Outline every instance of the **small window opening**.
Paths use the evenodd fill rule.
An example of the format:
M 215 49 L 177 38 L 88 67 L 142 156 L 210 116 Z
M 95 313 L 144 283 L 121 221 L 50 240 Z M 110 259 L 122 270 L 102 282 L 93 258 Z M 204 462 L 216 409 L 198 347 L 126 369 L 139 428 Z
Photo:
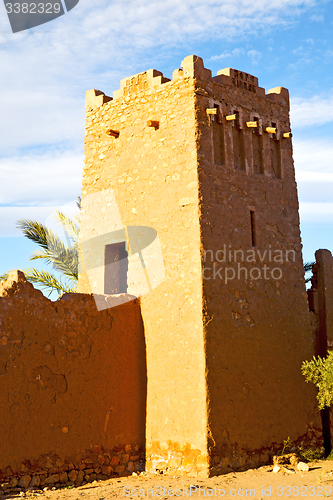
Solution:
M 119 242 L 121 243 L 110 244 L 105 246 L 105 262 L 104 285 L 104 294 L 112 294 L 127 293 L 128 254 L 126 250 L 126 242 Z
M 250 211 L 251 230 L 252 247 L 255 247 L 256 245 L 256 226 L 255 217 L 255 213 L 254 211 Z

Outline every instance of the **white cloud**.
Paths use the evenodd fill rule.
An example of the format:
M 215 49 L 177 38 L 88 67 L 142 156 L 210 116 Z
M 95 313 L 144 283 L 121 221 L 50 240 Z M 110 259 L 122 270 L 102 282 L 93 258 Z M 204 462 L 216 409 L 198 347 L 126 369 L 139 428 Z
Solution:
M 299 200 L 303 210 L 302 221 L 309 221 L 310 214 L 313 220 L 322 221 L 321 213 L 326 210 L 330 214 L 330 204 L 333 203 L 333 145 L 328 141 L 312 139 L 314 140 L 295 140 L 294 145 L 294 157 Z M 315 204 L 319 204 L 317 210 L 313 209 Z M 327 215 L 325 220 L 329 220 L 332 215 Z
M 296 179 L 297 177 L 297 182 L 316 183 L 333 183 L 333 172 L 327 172 L 305 171 L 298 171 L 297 174 Z M 333 189 L 332 191 L 332 197 L 333 195 Z M 333 186 L 329 187 L 332 188 Z
M 303 48 L 301 45 L 300 47 L 292 51 L 294 53 L 292 54 L 299 55 L 303 54 Z
M 312 21 L 317 22 L 323 22 L 324 20 L 324 16 L 322 15 L 315 14 L 310 17 L 311 22 Z
M 251 59 L 253 65 L 258 65 L 258 63 L 261 57 L 262 57 L 261 53 L 255 50 L 251 50 L 247 52 L 248 57 Z
M 243 54 L 244 54 L 244 51 L 245 50 L 236 48 L 231 51 L 225 51 L 219 55 L 212 56 L 210 59 L 212 61 L 222 60 L 227 58 L 234 57 L 232 58 L 238 57 Z
M 300 202 L 300 215 L 301 223 L 333 223 L 333 202 L 322 203 L 318 202 Z
M 288 70 L 299 71 L 303 70 L 304 71 L 306 67 L 311 67 L 312 64 L 313 66 L 314 60 L 309 57 L 307 57 L 303 56 L 305 57 L 300 57 L 298 60 L 293 63 L 290 63 L 287 67 Z
M 290 111 L 292 128 L 311 127 L 315 125 L 328 123 L 333 121 L 333 94 L 328 97 L 322 97 L 316 95 L 309 99 L 305 99 L 300 97 L 291 98 L 291 107 Z
M 80 194 L 83 163 L 83 155 L 66 152 L 61 154 L 58 153 L 24 157 L 17 157 L 10 159 L 4 159 L 0 160 L 0 176 L 1 180 L 0 197 L 0 205 L 55 205 L 63 203 L 76 198 Z
M 22 236 L 22 231 L 16 227 L 17 221 L 21 219 L 29 219 L 36 220 L 44 224 L 47 219 L 58 207 L 53 207 L 49 206 L 45 207 L 38 207 L 22 206 L 20 207 L 0 207 L 0 237 L 17 237 Z
M 298 180 L 297 184 L 299 201 L 301 202 L 314 203 L 333 203 L 333 186 L 332 182 L 308 181 L 304 182 Z M 315 180 L 315 175 L 313 177 Z
M 304 140 L 296 138 L 293 142 L 293 153 L 297 179 L 300 172 L 303 176 L 305 171 L 307 173 L 331 174 L 333 171 L 333 145 L 331 142 L 322 140 Z
M 68 216 L 72 218 L 79 215 L 79 210 L 76 205 L 76 200 L 71 200 L 73 201 L 65 205 L 47 206 L 42 206 L 36 207 L 30 206 L 8 207 L 0 207 L 0 237 L 22 237 L 22 231 L 16 227 L 18 220 L 25 219 L 35 220 L 43 224 L 50 229 L 64 241 L 68 240 L 61 226 L 55 217 L 55 212 L 60 211 Z
M 3 115 L 6 119 L 0 121 L 1 153 L 4 154 L 6 150 L 12 150 L 16 148 L 33 147 L 41 145 L 51 145 L 66 142 L 73 144 L 83 143 L 85 118 L 84 109 L 84 96 L 80 99 L 67 95 L 62 95 L 54 90 L 48 92 L 44 89 L 39 91 L 33 89 L 16 92 L 10 88 L 0 96 L 0 104 Z

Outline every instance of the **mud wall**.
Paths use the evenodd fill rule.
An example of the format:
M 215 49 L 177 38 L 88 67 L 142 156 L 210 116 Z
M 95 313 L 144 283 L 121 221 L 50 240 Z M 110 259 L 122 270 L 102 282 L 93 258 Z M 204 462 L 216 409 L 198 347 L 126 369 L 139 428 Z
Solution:
M 101 297 L 109 302 L 110 309 L 98 312 L 92 296 L 81 294 L 66 294 L 59 301 L 51 302 L 25 280 L 23 273 L 17 271 L 11 273 L 8 280 L 0 285 L 0 434 L 1 443 L 0 466 L 2 480 L 12 478 L 12 485 L 24 476 L 24 486 L 31 485 L 73 482 L 77 484 L 88 479 L 136 470 L 143 456 L 145 441 L 146 364 L 144 336 L 139 302 L 135 299 L 117 307 L 120 297 Z
M 312 286 L 308 292 L 309 304 L 311 313 L 312 325 L 315 338 L 315 356 L 326 357 L 328 353 L 333 347 L 333 260 L 331 252 L 326 249 L 320 249 L 315 252 L 316 263 L 312 266 L 313 275 L 311 279 Z M 321 412 L 325 451 L 328 456 L 332 448 L 333 423 L 332 412 L 331 408 L 324 408 Z
M 333 260 L 331 252 L 326 249 L 320 249 L 315 252 L 316 262 L 313 268 L 312 287 L 308 292 L 310 309 L 315 315 L 314 327 L 316 338 L 316 355 L 327 356 L 327 349 L 333 349 Z

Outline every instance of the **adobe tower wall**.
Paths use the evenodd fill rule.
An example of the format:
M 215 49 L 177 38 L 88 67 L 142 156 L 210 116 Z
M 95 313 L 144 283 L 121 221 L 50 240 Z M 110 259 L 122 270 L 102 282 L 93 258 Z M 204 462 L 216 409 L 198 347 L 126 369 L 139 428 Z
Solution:
M 112 258 L 128 253 L 127 292 L 140 296 L 147 348 L 147 379 L 146 468 L 205 475 L 222 472 L 234 467 L 253 466 L 267 461 L 269 453 L 282 446 L 283 440 L 320 442 L 320 421 L 316 406 L 314 389 L 305 383 L 300 371 L 301 362 L 312 357 L 313 343 L 303 275 L 296 185 L 292 157 L 288 91 L 280 86 L 265 93 L 253 76 L 228 68 L 214 78 L 198 56 L 188 56 L 169 82 L 159 71 L 152 70 L 124 79 L 111 100 L 100 91 L 87 91 L 86 161 L 82 193 L 81 252 L 84 268 L 80 277 L 80 291 L 105 292 L 108 245 L 124 245 Z M 153 228 L 161 246 L 137 245 L 139 251 L 133 252 L 132 227 L 142 228 L 142 241 L 147 227 Z M 236 250 L 242 269 L 239 280 L 237 262 L 223 261 L 223 251 Z M 226 280 L 225 267 L 235 271 L 235 277 Z M 159 251 L 163 257 L 165 277 L 157 257 Z M 255 267 L 263 274 L 259 279 Z M 253 260 L 246 260 L 249 251 Z
M 103 245 L 112 242 L 104 240 L 99 247 L 83 244 L 98 233 L 116 230 L 122 223 L 126 230 L 120 238 L 125 239 L 128 253 L 128 293 L 137 295 L 144 280 L 135 266 L 138 260 L 127 238 L 131 227 L 150 227 L 156 229 L 163 258 L 161 273 L 165 273 L 164 281 L 155 288 L 153 280 L 146 274 L 147 286 L 140 300 L 146 338 L 148 387 L 147 391 L 146 468 L 165 468 L 208 473 L 205 361 L 202 313 L 202 289 L 200 243 L 199 202 L 196 138 L 195 101 L 195 82 L 190 78 L 167 81 L 154 69 L 144 73 L 125 79 L 111 101 L 99 106 L 100 95 L 90 90 L 87 95 L 86 163 L 84 173 L 82 195 L 81 239 L 84 262 L 91 262 L 88 267 L 103 266 Z M 89 269 L 80 279 L 80 291 L 103 292 L 103 275 L 88 282 Z M 110 196 L 111 189 L 113 198 L 113 215 L 100 211 L 92 216 L 94 203 L 103 203 L 103 196 Z M 149 256 L 142 251 L 147 263 L 146 272 L 150 271 Z M 111 219 L 117 211 L 118 226 Z
M 251 454 L 257 449 L 257 457 L 289 437 L 294 442 L 309 431 L 311 421 L 318 431 L 321 425 L 314 397 L 314 388 L 305 383 L 300 368 L 302 361 L 313 357 L 314 348 L 304 276 L 299 225 L 298 203 L 290 133 L 288 90 L 281 88 L 272 89 L 267 95 L 259 86 L 255 77 L 230 69 L 223 72 L 230 76 L 227 84 L 215 77 L 197 84 L 197 119 L 199 130 L 198 146 L 200 193 L 202 198 L 201 227 L 203 254 L 203 292 L 207 325 L 205 329 L 209 399 L 210 451 L 214 458 L 214 472 L 224 470 L 226 466 L 240 466 L 251 460 Z M 216 115 L 208 114 L 214 107 L 218 110 Z

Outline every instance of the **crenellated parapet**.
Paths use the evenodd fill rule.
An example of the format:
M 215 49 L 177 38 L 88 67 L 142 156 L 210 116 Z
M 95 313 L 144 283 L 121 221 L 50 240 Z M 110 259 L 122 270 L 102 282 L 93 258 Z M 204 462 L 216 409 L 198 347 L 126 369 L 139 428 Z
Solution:
M 190 55 L 183 60 L 181 64 L 181 69 L 176 69 L 173 73 L 173 80 L 183 77 L 190 77 L 195 78 L 199 80 L 210 81 L 212 77 L 211 70 L 205 68 L 203 62 L 202 58 L 194 55 Z
M 121 80 L 121 88 L 113 92 L 113 98 L 117 99 L 124 95 L 125 96 L 143 90 L 150 88 L 155 88 L 171 80 L 163 76 L 162 72 L 154 69 L 151 69 L 144 72 L 125 78 Z
M 265 97 L 270 100 L 285 106 L 289 106 L 289 93 L 287 89 L 283 87 L 276 87 L 269 90 L 265 94 L 265 89 L 259 86 L 258 78 L 247 73 L 228 67 L 218 71 L 216 76 L 212 76 L 211 70 L 205 68 L 202 58 L 195 55 L 189 55 L 181 62 L 181 68 L 175 69 L 172 76 L 172 81 L 184 78 L 193 78 L 199 81 L 208 82 L 212 82 L 233 87 L 256 94 L 259 97 Z M 108 102 L 143 91 L 151 89 L 155 89 L 171 81 L 170 79 L 163 76 L 163 73 L 155 69 L 151 69 L 125 78 L 120 81 L 120 89 L 113 91 L 113 98 L 106 95 L 101 91 L 92 89 L 86 92 L 86 109 L 91 110 L 103 105 Z

